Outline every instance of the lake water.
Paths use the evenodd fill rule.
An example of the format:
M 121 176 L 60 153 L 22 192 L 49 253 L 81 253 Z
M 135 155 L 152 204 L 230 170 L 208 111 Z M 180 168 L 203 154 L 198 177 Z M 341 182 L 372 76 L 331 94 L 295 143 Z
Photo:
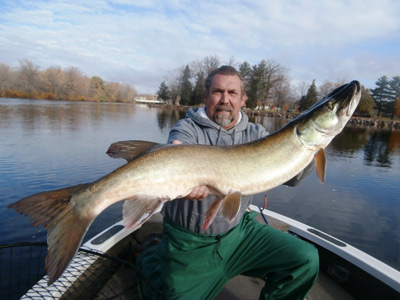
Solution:
M 109 145 L 115 141 L 135 139 L 164 143 L 173 124 L 186 114 L 175 110 L 163 110 L 142 105 L 108 103 L 58 102 L 0 98 L 0 244 L 24 241 L 46 241 L 46 231 L 42 228 L 30 227 L 29 219 L 7 209 L 8 205 L 31 194 L 94 180 L 122 165 L 125 161 L 111 159 L 105 153 Z M 310 175 L 297 187 L 282 186 L 268 192 L 268 208 L 310 225 L 328 233 L 362 250 L 400 270 L 400 131 L 393 131 L 369 128 L 346 128 L 326 149 L 328 163 L 325 184 L 320 184 L 314 174 Z M 122 203 L 118 203 L 105 211 L 96 219 L 86 236 L 85 240 L 120 219 Z M 271 132 L 285 124 L 285 119 L 263 118 L 259 117 L 253 121 L 261 123 Z M 263 195 L 255 195 L 254 204 L 263 205 Z

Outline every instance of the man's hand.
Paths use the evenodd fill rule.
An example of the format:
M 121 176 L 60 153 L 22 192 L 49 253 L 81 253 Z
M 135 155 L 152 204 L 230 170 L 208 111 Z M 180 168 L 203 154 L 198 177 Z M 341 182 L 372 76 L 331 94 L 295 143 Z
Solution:
M 201 200 L 208 196 L 208 195 L 210 191 L 208 187 L 204 185 L 203 186 L 199 186 L 194 188 L 185 198 L 191 200 Z M 172 144 L 182 144 L 182 142 L 178 140 L 174 140 L 173 139 Z
M 209 192 L 210 192 L 208 187 L 204 185 L 203 186 L 199 186 L 194 188 L 185 198 L 191 200 L 201 200 L 208 196 Z

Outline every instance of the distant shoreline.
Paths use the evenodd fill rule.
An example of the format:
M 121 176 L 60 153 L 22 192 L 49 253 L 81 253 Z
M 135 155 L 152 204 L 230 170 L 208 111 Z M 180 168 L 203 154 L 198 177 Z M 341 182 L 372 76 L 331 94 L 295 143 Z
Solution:
M 347 124 L 346 126 L 359 127 L 384 128 L 398 130 L 400 130 L 400 120 L 386 120 L 373 118 L 353 116 Z M 246 108 L 244 108 L 245 113 L 250 116 L 261 116 L 283 118 L 289 119 L 293 119 L 300 114 L 299 113 L 285 112 L 277 112 L 263 111 L 253 110 Z M 162 104 L 163 107 L 177 109 L 182 111 L 186 111 L 190 108 L 194 108 L 194 106 L 185 106 L 181 105 L 179 106 L 168 104 Z M 161 106 L 159 105 L 148 105 L 151 106 Z
M 400 120 L 388 120 L 372 118 L 364 117 L 353 116 L 347 124 L 346 126 L 359 127 L 384 128 L 398 130 L 400 130 Z M 287 112 L 276 112 L 266 111 L 252 110 L 247 108 L 243 108 L 244 112 L 250 116 L 259 116 L 274 117 L 281 118 L 292 119 L 299 115 L 299 113 Z M 170 109 L 176 109 L 182 111 L 186 111 L 190 108 L 194 108 L 196 106 L 176 105 L 169 104 L 147 104 L 147 106 L 152 107 L 164 107 Z M 11 99 L 37 100 L 56 101 L 80 102 L 101 103 L 116 103 L 135 104 L 135 102 L 101 102 L 97 101 L 67 100 L 38 99 L 19 98 L 9 98 Z M 8 98 L 10 97 L 0 97 L 1 98 Z
M 347 124 L 347 126 L 360 127 L 365 127 L 384 128 L 400 130 L 400 121 L 396 120 L 386 120 L 373 118 L 353 116 Z M 248 115 L 260 115 L 270 117 L 282 117 L 290 119 L 295 118 L 299 113 L 277 112 L 262 112 L 249 110 L 245 110 Z

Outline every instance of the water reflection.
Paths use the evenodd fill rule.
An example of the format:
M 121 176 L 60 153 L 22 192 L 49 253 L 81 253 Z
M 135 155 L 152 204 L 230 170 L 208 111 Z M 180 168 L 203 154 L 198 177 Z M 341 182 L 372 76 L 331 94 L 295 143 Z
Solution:
M 363 148 L 363 145 L 367 142 L 369 134 L 365 128 L 355 128 L 345 127 L 341 133 L 337 136 L 333 140 L 330 145 L 330 148 L 338 153 L 337 155 L 351 157 L 355 153 L 359 151 Z
M 392 167 L 393 160 L 392 157 L 394 153 L 398 150 L 399 142 L 399 135 L 395 131 L 383 130 L 375 131 L 370 135 L 369 139 L 364 148 L 365 152 L 364 158 L 367 165 L 373 165 L 379 167 Z
M 289 119 L 277 117 L 269 117 L 257 115 L 251 115 L 253 116 L 249 116 L 249 121 L 255 123 L 257 123 L 263 125 L 270 134 L 282 127 L 288 122 L 291 120 Z
M 364 127 L 345 127 L 341 133 L 335 137 L 329 146 L 330 151 L 336 153 L 335 156 L 343 156 L 352 157 L 361 150 L 364 154 L 363 157 L 365 165 L 378 167 L 391 168 L 393 163 L 393 155 L 400 153 L 400 131 L 398 130 L 383 129 Z M 255 122 L 261 124 L 271 133 L 284 126 L 289 120 L 285 118 L 281 118 L 258 116 L 251 116 L 249 118 L 251 122 Z
M 378 167 L 391 168 L 393 163 L 393 156 L 399 153 L 400 147 L 400 132 L 397 130 L 366 128 L 358 128 L 346 127 L 341 134 L 336 137 L 331 143 L 331 147 L 342 155 L 345 153 L 349 154 L 353 154 L 359 151 L 363 151 L 363 158 L 365 165 Z
M 159 108 L 157 111 L 157 117 L 158 125 L 161 130 L 168 128 L 168 132 L 170 128 L 174 126 L 177 121 L 185 117 L 186 113 L 186 111 L 185 110 L 170 108 Z
M 169 109 L 152 108 L 142 105 L 108 103 L 64 102 L 39 101 L 35 100 L 0 99 L 0 217 L 4 225 L 0 226 L 0 240 L 13 242 L 45 239 L 45 232 L 40 228 L 29 228 L 29 218 L 23 218 L 6 208 L 8 204 L 33 193 L 94 180 L 114 170 L 125 162 L 108 158 L 104 153 L 109 145 L 115 141 L 137 139 L 165 143 L 172 125 L 185 116 L 185 111 Z M 314 174 L 310 175 L 296 189 L 282 186 L 268 192 L 269 208 L 327 232 L 383 260 L 396 268 L 400 269 L 400 233 L 399 228 L 400 220 L 398 196 L 400 192 L 398 182 L 400 175 L 400 132 L 371 128 L 348 127 L 327 147 L 327 178 L 324 185 L 319 184 Z M 89 231 L 87 238 L 121 218 L 121 204 L 111 207 L 97 219 Z M 256 116 L 249 119 L 254 122 L 260 123 L 271 133 L 285 125 L 288 119 Z M 263 205 L 264 194 L 260 195 L 258 204 Z M 13 231 L 8 225 L 13 223 Z
M 24 130 L 31 131 L 44 127 L 48 127 L 54 130 L 60 130 L 66 128 L 73 131 L 80 130 L 93 122 L 101 123 L 105 119 L 118 120 L 131 117 L 135 112 L 135 105 L 131 104 L 111 103 L 89 103 L 85 102 L 77 103 L 60 101 L 30 100 L 6 99 L 2 99 L 0 110 L 0 127 L 8 128 L 10 122 L 14 122 L 15 118 L 20 123 Z

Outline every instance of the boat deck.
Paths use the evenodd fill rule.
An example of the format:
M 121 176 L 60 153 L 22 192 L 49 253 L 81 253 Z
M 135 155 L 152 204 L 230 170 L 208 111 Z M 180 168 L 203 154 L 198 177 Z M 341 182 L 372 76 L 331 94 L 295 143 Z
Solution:
M 85 246 L 93 250 L 97 243 L 106 248 L 97 248 L 100 254 L 92 256 L 81 255 L 81 250 L 60 279 L 47 288 L 47 277 L 41 279 L 31 290 L 26 293 L 24 299 L 39 299 L 36 295 L 47 295 L 42 299 L 75 299 L 140 299 L 137 284 L 138 275 L 133 263 L 136 246 L 145 242 L 152 235 L 162 235 L 162 218 L 160 214 L 156 214 L 138 230 L 134 232 L 130 232 L 124 229 L 121 223 L 116 224 L 86 243 Z M 335 255 L 327 249 L 316 244 L 320 254 L 320 272 L 316 283 L 310 292 L 308 298 L 312 300 L 330 300 L 338 299 L 342 300 L 361 299 L 397 299 L 398 292 L 397 285 L 393 290 L 369 274 L 364 272 L 357 267 L 345 265 L 342 257 Z M 264 284 L 263 280 L 238 275 L 231 279 L 216 298 L 218 300 L 233 299 L 257 299 Z M 293 234 L 293 224 L 282 216 L 268 215 L 269 225 L 283 231 L 288 231 Z M 257 221 L 264 223 L 263 218 L 258 214 Z M 339 267 L 332 272 L 331 266 Z M 106 251 L 107 258 L 100 253 Z M 345 266 L 341 270 L 339 266 Z M 328 270 L 329 276 L 324 270 Z
M 224 300 L 228 299 L 233 300 L 240 300 L 247 299 L 245 300 L 259 299 L 259 294 L 264 284 L 264 280 L 238 275 L 229 281 L 224 288 L 216 298 L 216 300 Z M 347 292 L 331 279 L 324 272 L 320 272 L 318 279 L 316 283 L 309 294 L 309 299 L 314 300 L 333 300 L 337 299 L 344 300 L 350 300 L 355 299 Z M 152 217 L 148 222 L 153 231 L 161 230 L 161 225 L 162 219 L 160 215 Z M 288 230 L 288 225 L 282 222 L 269 217 L 268 219 L 269 225 L 281 230 L 286 231 Z M 147 235 L 140 231 L 135 234 L 139 240 L 144 240 Z M 259 222 L 264 223 L 262 218 L 259 214 L 257 218 Z M 156 228 L 159 226 L 160 224 L 160 228 Z

